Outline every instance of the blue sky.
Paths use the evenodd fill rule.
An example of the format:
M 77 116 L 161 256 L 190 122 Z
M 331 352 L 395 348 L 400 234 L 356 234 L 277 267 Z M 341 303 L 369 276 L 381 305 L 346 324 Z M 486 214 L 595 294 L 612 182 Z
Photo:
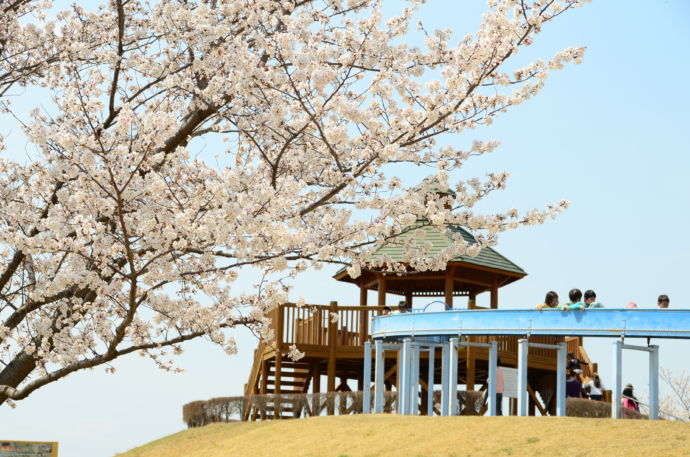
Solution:
M 583 63 L 552 74 L 539 96 L 501 116 L 491 127 L 468 132 L 452 141 L 464 145 L 475 139 L 497 139 L 503 143 L 497 151 L 471 161 L 452 177 L 460 179 L 495 171 L 511 172 L 508 188 L 481 204 L 485 211 L 502 211 L 514 206 L 525 210 L 564 198 L 573 202 L 569 210 L 554 221 L 501 235 L 498 250 L 530 273 L 526 278 L 500 290 L 500 307 L 534 307 L 548 290 L 556 290 L 563 300 L 570 288 L 594 289 L 605 306 L 621 305 L 633 300 L 641 307 L 654 307 L 657 294 L 668 293 L 672 307 L 687 307 L 690 301 L 686 278 L 690 269 L 690 211 L 690 127 L 688 75 L 690 71 L 690 1 L 597 0 L 547 26 L 530 50 L 531 55 L 547 57 L 568 45 L 589 47 Z M 144 359 L 134 356 L 117 362 L 115 376 L 96 370 L 79 373 L 39 390 L 15 408 L 0 407 L 0 434 L 2 438 L 59 441 L 63 457 L 109 456 L 184 428 L 180 409 L 187 401 L 240 394 L 249 371 L 255 340 L 245 332 L 238 330 L 239 355 L 229 357 L 207 341 L 192 342 L 178 361 L 187 372 L 177 375 L 160 372 Z M 461 35 L 475 29 L 484 6 L 482 1 L 430 1 L 424 7 L 422 17 L 429 27 L 453 28 Z M 335 268 L 326 268 L 308 273 L 295 284 L 295 297 L 302 296 L 309 302 L 357 304 L 357 288 L 330 279 Z M 646 354 L 625 354 L 623 382 L 632 382 L 640 393 L 646 389 Z M 661 341 L 661 366 L 683 370 L 690 342 Z M 585 340 L 591 358 L 598 362 L 605 385 L 610 378 L 611 340 Z M 428 170 L 406 170 L 402 177 L 412 186 L 428 174 Z M 479 304 L 488 303 L 488 297 L 479 296 Z

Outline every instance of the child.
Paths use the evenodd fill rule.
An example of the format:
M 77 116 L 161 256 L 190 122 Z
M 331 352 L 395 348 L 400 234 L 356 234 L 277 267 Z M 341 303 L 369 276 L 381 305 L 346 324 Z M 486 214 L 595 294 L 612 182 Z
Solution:
M 595 308 L 604 308 L 604 307 L 600 302 L 596 302 L 596 293 L 592 290 L 587 290 L 584 294 L 584 303 L 586 307 L 590 309 Z
M 663 295 L 659 295 L 657 305 L 659 309 L 667 309 L 669 306 L 670 300 L 668 296 L 669 295 L 661 294 Z
M 545 299 L 543 304 L 539 304 L 535 307 L 539 310 L 545 309 L 555 309 L 558 305 L 558 297 L 557 293 L 553 291 L 550 291 L 546 294 Z
M 636 398 L 633 393 L 633 387 L 631 384 L 627 384 L 625 388 L 622 393 L 622 397 L 621 401 L 624 408 L 632 409 L 639 412 L 639 405 Z
M 591 379 L 589 379 L 584 385 L 589 387 L 589 396 L 591 400 L 601 401 L 603 398 L 603 392 L 604 388 L 599 376 L 598 373 L 594 373 Z
M 558 305 L 558 310 L 583 310 L 586 308 L 585 304 L 581 301 L 582 297 L 582 293 L 579 289 L 575 288 L 569 292 L 569 296 L 570 302 L 568 303 Z

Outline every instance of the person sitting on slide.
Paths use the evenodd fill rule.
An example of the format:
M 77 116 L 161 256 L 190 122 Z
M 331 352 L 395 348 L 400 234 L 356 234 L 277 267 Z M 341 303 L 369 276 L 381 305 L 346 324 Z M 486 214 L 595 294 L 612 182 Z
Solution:
M 557 293 L 553 291 L 548 291 L 543 304 L 539 304 L 535 307 L 539 310 L 546 309 L 555 309 L 558 305 L 558 297 Z
M 587 307 L 582 301 L 582 293 L 579 289 L 575 288 L 569 292 L 569 297 L 570 301 L 569 303 L 559 304 L 558 307 L 559 310 L 583 310 Z

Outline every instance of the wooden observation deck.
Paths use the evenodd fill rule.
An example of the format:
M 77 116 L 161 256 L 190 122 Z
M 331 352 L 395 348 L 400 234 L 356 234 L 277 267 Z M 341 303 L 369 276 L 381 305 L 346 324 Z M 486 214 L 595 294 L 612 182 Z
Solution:
M 335 302 L 325 305 L 308 305 L 284 304 L 270 311 L 274 340 L 259 343 L 254 355 L 254 361 L 245 390 L 244 395 L 314 393 L 349 390 L 348 381 L 356 381 L 359 392 L 372 386 L 363 386 L 363 345 L 369 338 L 372 318 L 382 313 L 388 294 L 401 296 L 403 306 L 412 307 L 414 298 L 441 297 L 447 307 L 453 308 L 455 298 L 466 298 L 466 309 L 482 309 L 476 305 L 476 296 L 487 291 L 490 295 L 490 309 L 498 308 L 498 290 L 502 287 L 526 276 L 524 270 L 491 248 L 485 248 L 475 257 L 458 257 L 448 262 L 444 270 L 421 272 L 409 270 L 405 275 L 365 269 L 358 278 L 351 278 L 344 269 L 335 274 L 334 279 L 353 283 L 359 287 L 359 306 L 340 306 Z M 372 260 L 404 261 L 402 245 L 412 237 L 413 242 L 431 243 L 432 251 L 439 252 L 450 245 L 452 237 L 460 236 L 469 243 L 475 243 L 474 237 L 463 228 L 451 226 L 439 228 L 420 220 L 413 229 L 379 249 Z M 529 387 L 532 412 L 536 407 L 544 414 L 555 408 L 556 350 L 535 348 L 529 352 Z M 459 351 L 458 383 L 466 385 L 466 391 L 482 390 L 486 387 L 488 354 L 486 349 L 468 347 Z M 517 336 L 470 336 L 467 340 L 477 342 L 496 341 L 502 366 L 517 366 Z M 551 344 L 566 341 L 569 351 L 591 364 L 584 366 L 584 376 L 591 375 L 597 368 L 590 361 L 583 347 L 581 338 L 543 336 L 530 338 L 532 342 Z M 397 353 L 386 353 L 385 385 L 389 391 L 397 386 Z M 247 411 L 245 420 L 272 418 L 267 407 L 259 411 Z M 293 346 L 305 355 L 297 361 L 290 360 L 287 356 Z M 377 290 L 377 306 L 370 306 L 367 302 L 369 290 Z M 441 382 L 441 364 L 439 353 L 436 362 L 435 385 Z M 423 354 L 420 362 L 422 374 L 428 371 L 428 354 Z M 290 411 L 289 405 L 279 405 L 274 411 Z M 429 389 L 425 381 L 420 380 L 423 391 Z M 275 417 L 288 417 L 286 412 L 276 413 Z

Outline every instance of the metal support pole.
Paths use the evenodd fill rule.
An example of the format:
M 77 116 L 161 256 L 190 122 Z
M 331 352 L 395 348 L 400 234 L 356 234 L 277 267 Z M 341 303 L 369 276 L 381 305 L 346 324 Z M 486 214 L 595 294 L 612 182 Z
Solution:
M 613 347 L 613 358 L 612 362 L 613 372 L 613 381 L 612 392 L 611 417 L 615 419 L 620 418 L 621 414 L 622 375 L 622 342 L 619 340 L 614 342 Z
M 458 338 L 451 338 L 449 342 L 449 390 L 448 399 L 449 413 L 452 417 L 458 415 L 457 386 L 458 362 L 458 354 L 457 350 Z
M 528 411 L 527 379 L 528 365 L 528 355 L 529 345 L 527 339 L 519 339 L 518 342 L 518 374 L 517 374 L 518 416 L 528 416 Z
M 398 368 L 399 378 L 400 382 L 399 383 L 400 389 L 398 392 L 398 414 L 403 415 L 407 413 L 407 406 L 409 399 L 409 372 L 410 368 L 409 364 L 411 345 L 411 339 L 405 339 L 402 346 L 402 350 L 399 357 L 400 366 Z
M 497 409 L 496 387 L 497 381 L 496 373 L 497 369 L 497 341 L 491 341 L 490 344 L 488 366 L 488 410 L 489 416 L 495 416 Z
M 649 420 L 657 420 L 659 416 L 659 386 L 658 382 L 659 374 L 659 346 L 655 345 L 650 346 L 649 359 Z
M 409 385 L 410 387 L 409 391 L 410 393 L 408 405 L 408 410 L 407 414 L 418 415 L 419 413 L 419 386 L 420 364 L 420 346 L 415 345 L 410 352 L 411 360 L 410 381 Z
M 449 368 L 450 364 L 449 349 L 449 344 L 444 344 L 442 347 L 442 378 L 441 380 L 442 384 L 441 407 L 441 416 L 448 416 L 449 410 Z
M 433 406 L 434 381 L 435 361 L 435 354 L 436 352 L 434 347 L 429 348 L 428 372 L 427 387 L 427 416 L 433 416 L 434 412 Z
M 383 349 L 383 344 L 381 340 L 375 340 L 375 390 L 374 409 L 374 413 L 379 414 L 383 412 L 384 394 L 384 390 L 385 388 L 384 383 L 385 361 Z
M 558 344 L 557 355 L 556 392 L 556 416 L 566 416 L 566 410 L 565 381 L 567 345 L 564 341 Z
M 371 367 L 372 363 L 371 358 L 371 344 L 368 340 L 364 344 L 364 355 L 363 390 L 362 395 L 363 401 L 362 412 L 365 414 L 369 414 L 371 411 Z

